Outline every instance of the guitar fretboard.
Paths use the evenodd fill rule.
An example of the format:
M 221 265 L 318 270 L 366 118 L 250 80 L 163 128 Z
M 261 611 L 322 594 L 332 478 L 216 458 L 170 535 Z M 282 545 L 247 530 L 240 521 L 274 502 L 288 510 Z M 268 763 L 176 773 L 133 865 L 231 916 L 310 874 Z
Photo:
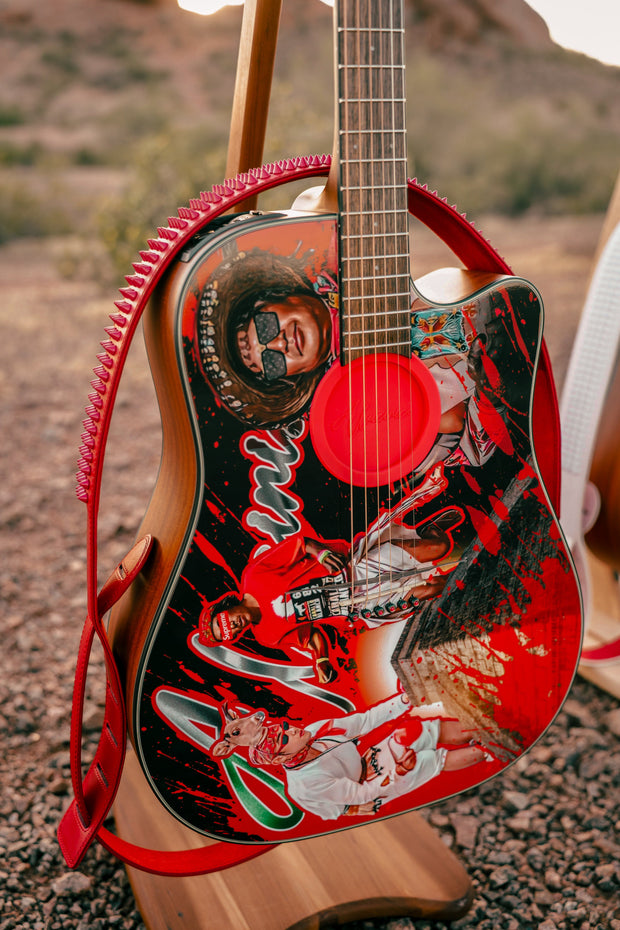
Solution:
M 401 0 L 338 0 L 335 13 L 338 60 L 337 69 L 340 178 L 340 282 L 343 305 L 341 353 L 344 361 L 351 361 L 360 355 L 387 350 L 408 355 L 410 351 L 409 237 L 408 232 L 403 9 Z

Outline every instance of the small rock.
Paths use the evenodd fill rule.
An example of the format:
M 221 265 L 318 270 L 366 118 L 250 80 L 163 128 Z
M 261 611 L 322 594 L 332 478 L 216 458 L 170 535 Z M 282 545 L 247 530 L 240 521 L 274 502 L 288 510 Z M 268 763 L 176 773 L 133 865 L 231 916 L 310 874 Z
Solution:
M 615 736 L 620 737 L 620 708 L 617 708 L 610 711 L 604 715 L 603 720 L 604 723 L 610 732 L 614 734 Z
M 462 847 L 468 849 L 474 848 L 478 832 L 479 824 L 478 818 L 473 816 L 455 814 L 452 820 L 452 824 L 455 830 L 457 844 Z
M 502 888 L 511 882 L 516 876 L 515 870 L 509 867 L 504 866 L 494 870 L 489 876 L 489 881 L 492 888 Z
M 512 791 L 504 791 L 502 800 L 505 806 L 511 813 L 523 811 L 529 807 L 531 803 L 528 795 L 520 792 Z
M 591 711 L 588 706 L 575 699 L 568 698 L 563 705 L 563 712 L 567 714 L 569 718 L 575 720 L 583 727 L 590 728 L 594 728 L 598 725 Z
M 547 869 L 544 876 L 545 884 L 551 891 L 559 891 L 562 887 L 562 879 L 558 872 L 553 869 Z
M 505 821 L 510 830 L 516 833 L 525 832 L 529 832 L 531 824 L 531 816 L 529 812 L 525 811 L 522 811 L 513 817 L 509 818 Z
M 78 895 L 89 891 L 92 886 L 92 878 L 80 872 L 68 872 L 63 875 L 51 883 L 52 890 L 57 895 Z

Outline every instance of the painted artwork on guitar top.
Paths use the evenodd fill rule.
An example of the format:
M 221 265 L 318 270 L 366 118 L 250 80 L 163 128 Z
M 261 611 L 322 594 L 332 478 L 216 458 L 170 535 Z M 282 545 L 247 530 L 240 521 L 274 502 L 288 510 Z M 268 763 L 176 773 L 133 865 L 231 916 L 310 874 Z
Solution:
M 175 816 L 203 834 L 241 842 L 267 843 L 308 836 L 412 809 L 481 783 L 521 755 L 550 723 L 572 677 L 580 634 L 580 606 L 562 536 L 540 481 L 530 437 L 530 408 L 541 333 L 541 304 L 535 289 L 520 278 L 503 277 L 454 304 L 434 304 L 412 289 L 409 339 L 432 412 L 417 459 L 393 481 L 343 481 L 315 445 L 311 426 L 313 397 L 330 370 L 340 364 L 343 322 L 339 305 L 337 231 L 333 216 L 249 216 L 218 224 L 183 255 L 185 283 L 179 296 L 176 347 L 199 468 L 193 523 L 145 648 L 133 710 L 136 749 L 150 783 Z M 328 414 L 336 423 L 347 412 L 333 408 Z

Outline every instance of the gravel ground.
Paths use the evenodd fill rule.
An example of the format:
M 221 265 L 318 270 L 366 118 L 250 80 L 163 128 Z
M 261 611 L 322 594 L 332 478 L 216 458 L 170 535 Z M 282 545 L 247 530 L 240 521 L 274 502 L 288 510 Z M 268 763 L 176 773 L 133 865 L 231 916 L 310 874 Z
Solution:
M 0 930 L 102 930 L 111 926 L 131 930 L 143 927 L 123 868 L 100 848 L 90 849 L 78 872 L 67 871 L 56 843 L 55 829 L 69 798 L 68 726 L 75 655 L 84 611 L 84 508 L 73 495 L 73 478 L 88 378 L 114 296 L 102 295 L 94 283 L 61 280 L 54 267 L 62 243 L 19 243 L 0 249 L 0 317 L 5 337 L 0 343 L 1 428 L 0 537 L 0 586 L 2 592 L 0 682 Z M 620 791 L 620 708 L 617 700 L 578 678 L 557 720 L 531 752 L 490 784 L 425 811 L 425 815 L 467 868 L 475 887 L 472 909 L 452 928 L 569 930 L 620 929 Z M 160 451 L 151 442 L 159 427 L 144 359 L 138 346 L 117 405 L 101 525 L 101 563 L 104 575 L 128 548 L 146 503 Z M 559 309 L 550 329 L 551 350 L 561 368 L 567 318 L 574 320 L 581 301 L 601 218 L 552 228 L 553 241 L 539 221 L 512 230 L 507 243 L 534 266 L 546 256 L 547 287 L 537 283 Z M 93 736 L 101 719 L 102 661 L 97 654 L 89 681 L 88 732 Z M 358 922 L 356 929 L 442 928 L 444 924 L 396 919 L 386 923 Z M 551 273 L 552 258 L 557 254 L 556 278 Z M 541 249 L 537 238 L 554 244 Z

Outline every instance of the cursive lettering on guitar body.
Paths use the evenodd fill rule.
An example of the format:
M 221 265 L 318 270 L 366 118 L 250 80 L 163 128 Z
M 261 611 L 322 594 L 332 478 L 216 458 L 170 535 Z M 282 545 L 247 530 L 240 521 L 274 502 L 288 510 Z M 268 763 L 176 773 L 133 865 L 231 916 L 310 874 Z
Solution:
M 302 500 L 289 488 L 295 479 L 297 466 L 303 461 L 302 442 L 307 432 L 307 424 L 300 421 L 283 430 L 251 431 L 241 436 L 240 447 L 242 454 L 253 463 L 250 470 L 250 496 L 251 506 L 243 516 L 244 526 L 251 531 L 257 532 L 271 544 L 280 542 L 287 537 L 298 533 L 301 528 L 300 514 L 303 508 Z
M 397 423 L 402 420 L 406 421 L 411 415 L 411 409 L 398 404 L 390 405 L 356 398 L 352 400 L 351 407 L 341 415 L 333 417 L 327 426 L 333 433 L 338 433 L 344 430 L 354 436 L 362 432 L 369 427 L 385 424 Z
M 227 779 L 229 789 L 252 820 L 274 833 L 291 830 L 303 819 L 303 813 L 290 802 L 286 795 L 282 781 L 273 774 L 255 767 L 242 757 L 224 760 L 223 770 Z M 222 724 L 219 706 L 215 705 L 201 697 L 192 695 L 170 687 L 160 687 L 153 695 L 153 705 L 156 712 L 177 734 L 182 739 L 190 742 L 206 754 L 221 732 Z M 178 785 L 175 792 L 180 793 L 184 790 L 182 785 Z M 212 801 L 206 790 L 204 797 L 206 802 Z

